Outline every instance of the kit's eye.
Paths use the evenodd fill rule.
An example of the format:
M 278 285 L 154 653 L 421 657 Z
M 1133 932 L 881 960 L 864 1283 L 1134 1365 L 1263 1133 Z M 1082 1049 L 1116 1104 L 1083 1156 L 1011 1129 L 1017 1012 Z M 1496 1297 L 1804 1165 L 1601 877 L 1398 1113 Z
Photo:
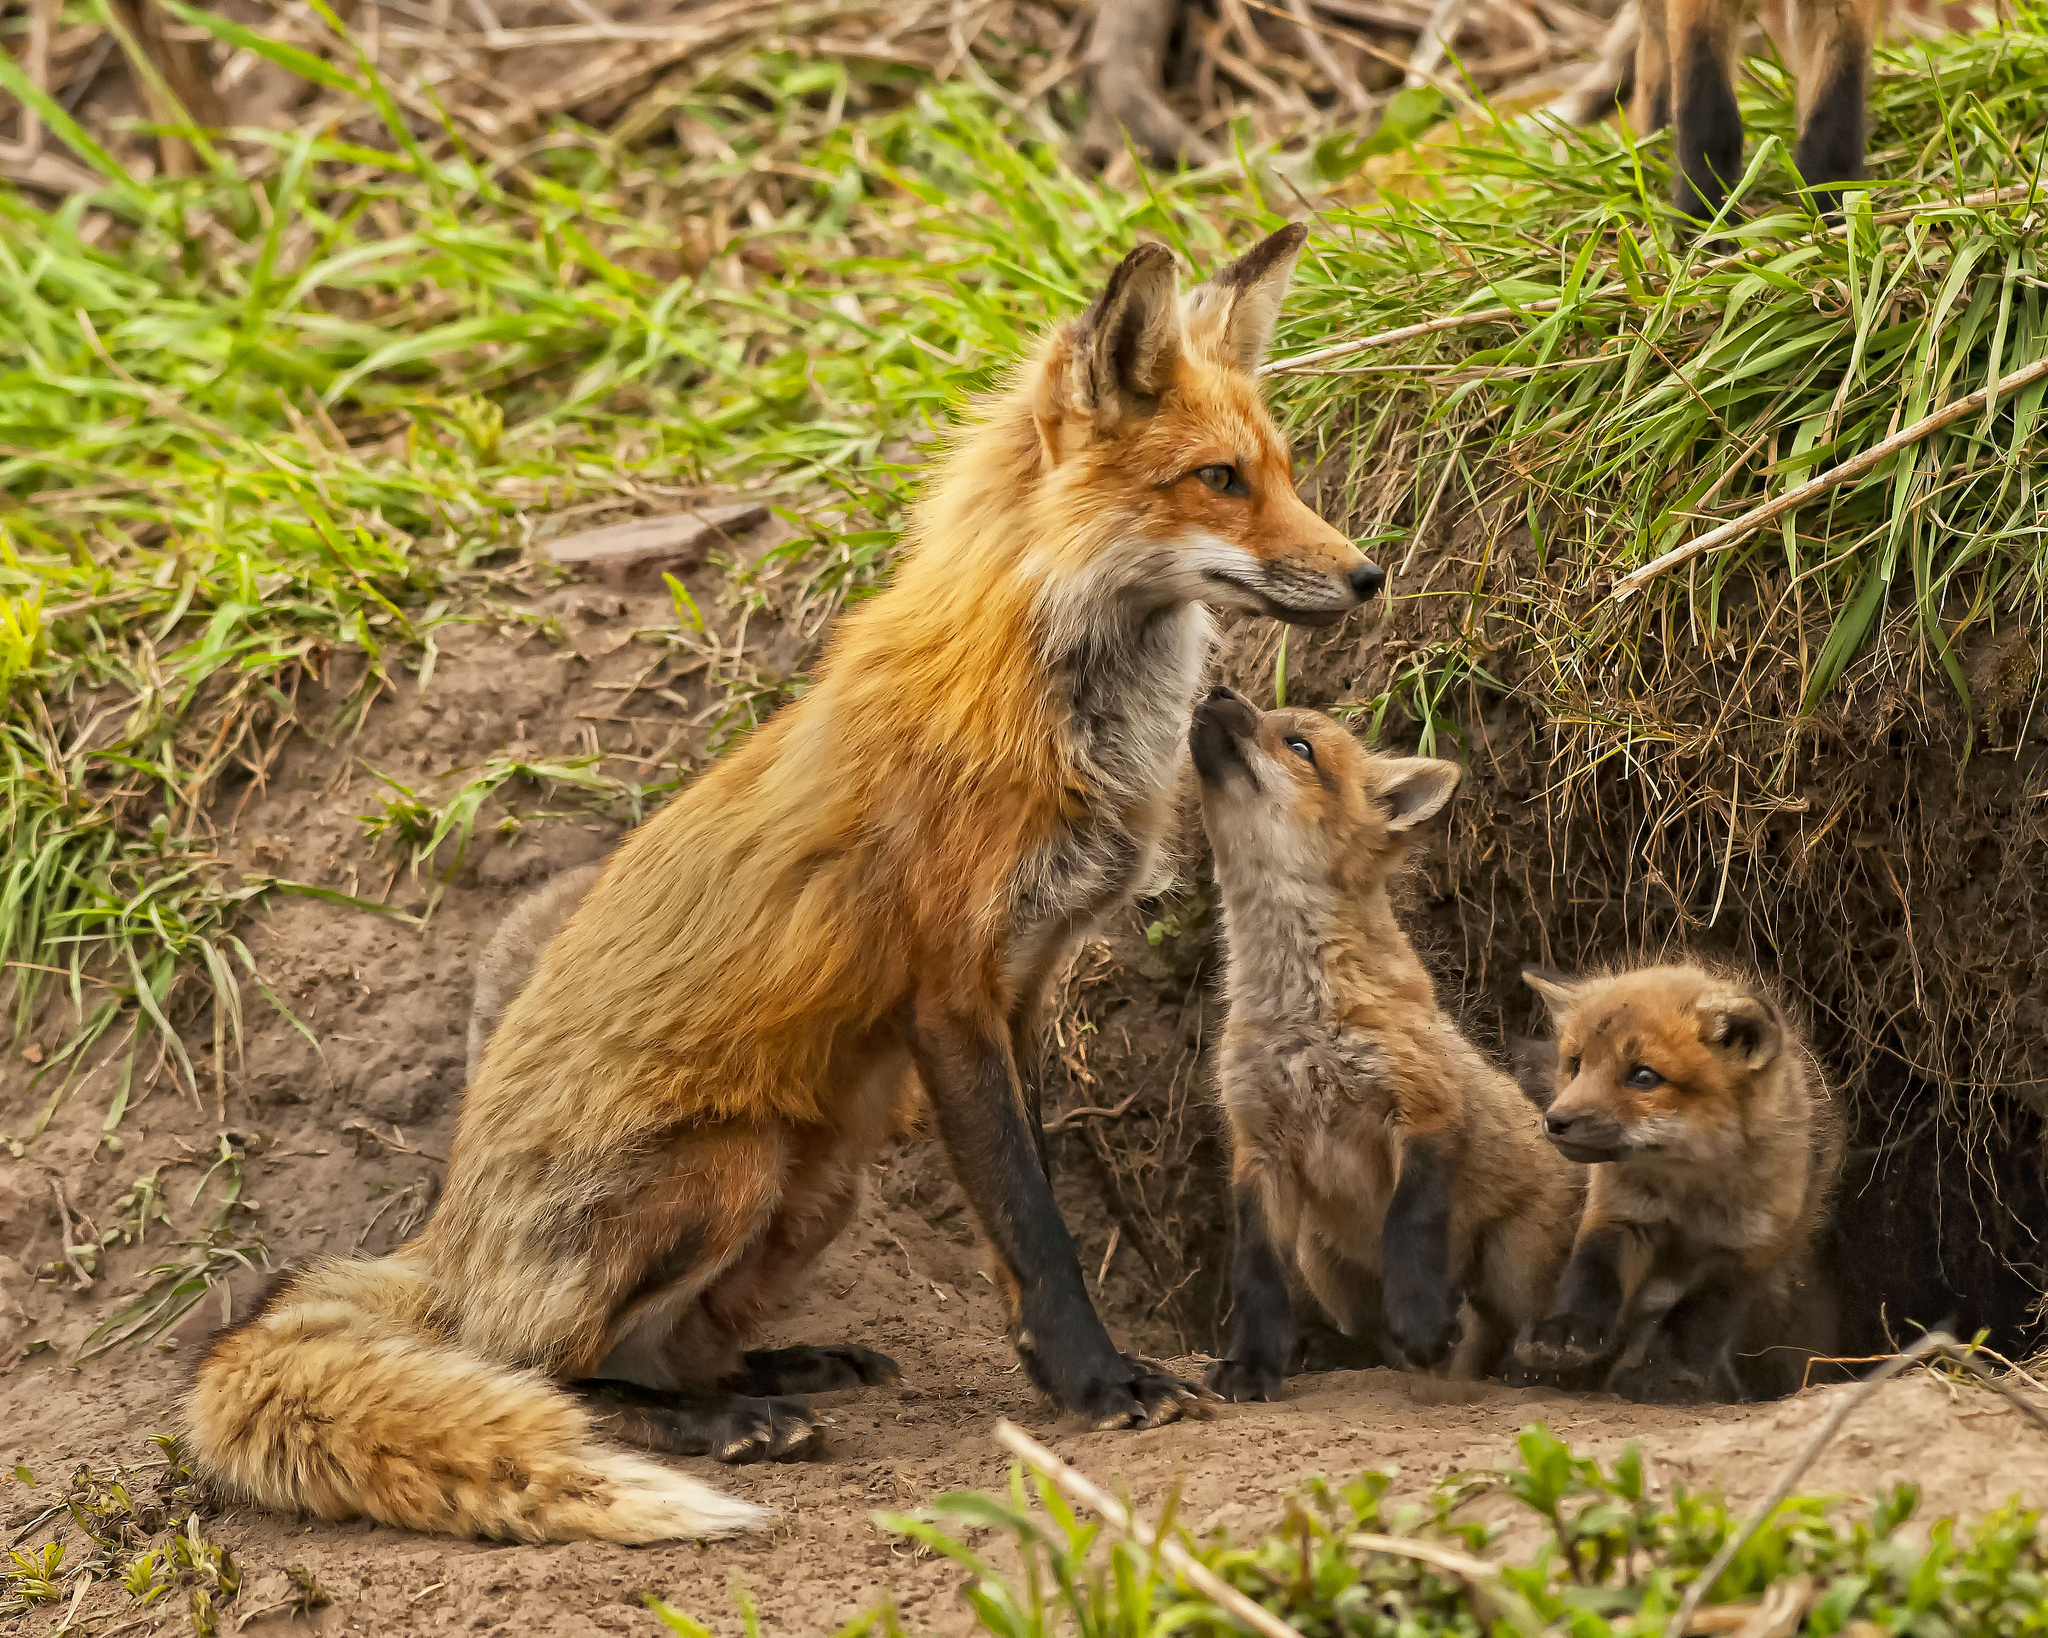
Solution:
M 1645 1065 L 1637 1065 L 1631 1069 L 1625 1078 L 1625 1084 L 1633 1088 L 1644 1089 L 1655 1087 L 1663 1081 L 1663 1077 L 1655 1070 Z
M 1291 737 L 1283 741 L 1288 749 L 1313 766 L 1315 760 L 1312 746 L 1304 739 L 1297 737 Z
M 1211 464 L 1197 469 L 1195 474 L 1207 487 L 1220 494 L 1239 496 L 1248 495 L 1249 489 L 1237 468 L 1228 464 Z
M 1574 1079 L 1579 1075 L 1581 1064 L 1581 1058 L 1574 1056 L 1565 1061 L 1566 1079 Z

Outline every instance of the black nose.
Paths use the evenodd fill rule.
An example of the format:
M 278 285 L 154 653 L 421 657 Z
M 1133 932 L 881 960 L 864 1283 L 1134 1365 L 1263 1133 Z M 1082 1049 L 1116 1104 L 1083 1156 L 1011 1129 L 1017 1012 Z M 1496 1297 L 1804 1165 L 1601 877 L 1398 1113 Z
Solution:
M 1217 684 L 1212 688 L 1207 696 L 1208 701 L 1237 701 L 1244 704 L 1243 698 L 1237 691 L 1225 684 Z
M 1368 560 L 1362 562 L 1349 573 L 1348 582 L 1355 597 L 1361 602 L 1368 600 L 1382 589 L 1386 580 L 1386 573 L 1380 566 Z
M 1544 1124 L 1547 1134 L 1552 1137 L 1563 1137 L 1568 1135 L 1576 1122 L 1576 1117 L 1569 1115 L 1561 1115 L 1546 1112 L 1544 1120 Z

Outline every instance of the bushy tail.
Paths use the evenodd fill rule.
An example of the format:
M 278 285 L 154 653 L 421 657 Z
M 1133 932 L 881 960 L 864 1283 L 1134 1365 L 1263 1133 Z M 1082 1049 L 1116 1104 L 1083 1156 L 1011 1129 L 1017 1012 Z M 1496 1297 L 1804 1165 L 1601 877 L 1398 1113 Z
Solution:
M 1594 60 L 1585 66 L 1578 77 L 1549 106 L 1549 111 L 1567 124 L 1586 126 L 1624 106 L 1633 90 L 1637 47 L 1642 27 L 1638 0 L 1627 0 L 1616 12 Z
M 245 1323 L 215 1341 L 184 1406 L 187 1447 L 199 1470 L 221 1487 L 264 1506 L 338 1519 L 364 1516 L 407 1529 L 536 1542 L 592 1538 L 629 1544 L 728 1535 L 761 1523 L 764 1511 L 654 1462 L 598 1442 L 579 1403 L 537 1374 L 498 1366 L 437 1339 L 425 1324 L 425 1281 L 388 1257 L 375 1262 L 330 1262 L 292 1280 Z

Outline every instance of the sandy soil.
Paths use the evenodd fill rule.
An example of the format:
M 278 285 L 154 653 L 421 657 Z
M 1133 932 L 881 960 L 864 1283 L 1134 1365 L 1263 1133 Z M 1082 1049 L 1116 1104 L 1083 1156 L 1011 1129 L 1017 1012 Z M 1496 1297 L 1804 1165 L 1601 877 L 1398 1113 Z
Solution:
M 1516 1432 L 1538 1419 L 1595 1453 L 1640 1440 L 1657 1479 L 1756 1497 L 1837 1388 L 1772 1407 L 1652 1411 L 1607 1400 L 1444 1384 L 1380 1371 L 1303 1378 L 1285 1404 L 1228 1409 L 1210 1422 L 1114 1436 L 1074 1431 L 1037 1402 L 1015 1365 L 965 1204 L 929 1139 L 910 1139 L 878 1164 L 868 1205 L 773 1341 L 861 1341 L 900 1360 L 902 1384 L 830 1397 L 831 1454 L 801 1466 L 732 1470 L 689 1464 L 777 1512 L 770 1531 L 740 1543 L 630 1550 L 599 1546 L 497 1547 L 238 1513 L 208 1524 L 249 1575 L 233 1616 L 282 1598 L 286 1566 L 308 1567 L 334 1600 L 310 1622 L 322 1632 L 519 1634 L 586 1629 L 654 1633 L 642 1589 L 736 1632 L 730 1587 L 748 1589 L 772 1633 L 821 1633 L 891 1597 L 913 1630 L 964 1631 L 955 1571 L 878 1528 L 874 1511 L 912 1508 L 942 1490 L 999 1483 L 1004 1467 L 988 1430 L 999 1414 L 1018 1419 L 1088 1471 L 1154 1501 L 1181 1483 L 1186 1520 L 1249 1529 L 1274 1516 L 1302 1475 L 1398 1466 L 1407 1485 L 1509 1460 Z M 129 1347 L 72 1369 L 76 1348 L 158 1255 L 166 1235 L 106 1254 L 90 1291 L 33 1277 L 60 1252 L 54 1178 L 73 1209 L 106 1226 L 131 1180 L 163 1164 L 173 1220 L 189 1231 L 211 1208 L 185 1205 L 223 1132 L 245 1156 L 245 1222 L 276 1263 L 318 1252 L 388 1250 L 433 1198 L 461 1089 L 470 961 L 516 893 L 607 848 L 619 827 L 558 796 L 555 813 L 500 837 L 489 808 L 467 861 L 425 930 L 310 900 L 281 899 L 246 930 L 267 979 L 319 1041 L 319 1049 L 251 992 L 246 1056 L 226 1066 L 224 1101 L 213 1095 L 210 1041 L 192 1044 L 206 1091 L 197 1101 L 159 1076 L 126 1115 L 118 1154 L 97 1144 L 108 1088 L 103 1076 L 75 1090 L 43 1137 L 0 1171 L 0 1456 L 43 1480 L 149 1458 L 219 1305 L 211 1300 L 158 1346 Z M 506 748 L 557 756 L 602 747 L 613 771 L 653 780 L 668 756 L 702 749 L 701 683 L 647 670 L 662 652 L 633 631 L 666 623 L 665 604 L 566 587 L 539 599 L 562 635 L 480 624 L 451 630 L 428 691 L 403 683 L 352 744 L 298 743 L 248 806 L 234 844 L 253 867 L 378 897 L 392 872 L 353 817 L 374 807 L 370 766 L 412 783 Z M 2048 1503 L 2048 1443 L 1994 1397 L 1923 1380 L 1891 1385 L 1824 1457 L 1810 1484 L 1859 1496 L 1910 1475 L 1932 1511 L 1979 1512 L 2013 1494 Z M 1061 1177 L 1062 1194 L 1114 1330 L 1150 1349 L 1173 1346 L 1150 1294 L 1113 1255 L 1100 1205 L 1081 1176 Z M 0 1133 L 25 1134 L 48 1089 L 29 1087 L 29 1065 L 10 1062 L 0 1083 Z M 47 1493 L 0 1483 L 0 1522 L 26 1520 Z M 755 660 L 788 664 L 788 639 L 757 624 Z M 128 1609 L 124 1594 L 92 1589 L 77 1614 Z M 351 679 L 337 674 L 306 714 L 333 707 Z M 399 879 L 392 900 L 418 909 L 425 886 Z M 130 1630 L 185 1630 L 176 1609 Z M 238 1306 L 259 1288 L 251 1274 L 229 1282 Z M 54 1017 L 36 1038 L 46 1052 L 63 1037 Z M 53 1631 L 47 1609 L 12 1630 Z M 522 812 L 544 804 L 529 790 L 511 798 Z M 258 1632 L 292 1620 L 281 1611 L 253 1623 Z

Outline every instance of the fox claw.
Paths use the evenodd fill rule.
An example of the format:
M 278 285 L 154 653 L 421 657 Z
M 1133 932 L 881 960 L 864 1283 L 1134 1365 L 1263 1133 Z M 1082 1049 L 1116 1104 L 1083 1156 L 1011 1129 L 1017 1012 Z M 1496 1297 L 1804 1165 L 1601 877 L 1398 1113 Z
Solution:
M 1102 1431 L 1163 1425 L 1188 1417 L 1207 1419 L 1219 1397 L 1206 1387 L 1180 1379 L 1159 1362 L 1137 1356 L 1124 1356 L 1124 1363 L 1133 1374 L 1123 1382 L 1100 1384 L 1086 1396 L 1092 1402 L 1083 1408 L 1092 1429 Z
M 1234 1403 L 1257 1402 L 1277 1402 L 1282 1396 L 1283 1372 L 1266 1362 L 1219 1359 L 1210 1364 L 1205 1385 L 1223 1401 Z

